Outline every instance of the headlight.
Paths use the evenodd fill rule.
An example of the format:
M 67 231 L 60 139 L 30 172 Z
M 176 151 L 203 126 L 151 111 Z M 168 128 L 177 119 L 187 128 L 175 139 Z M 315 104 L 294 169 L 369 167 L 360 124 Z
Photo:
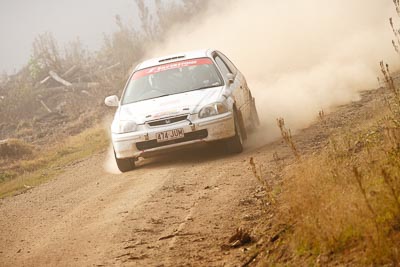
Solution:
M 112 123 L 111 130 L 114 133 L 120 134 L 124 133 L 133 132 L 137 130 L 137 125 L 135 122 L 131 121 L 115 121 Z
M 199 118 L 204 118 L 217 115 L 220 114 L 225 113 L 229 111 L 226 105 L 222 103 L 218 102 L 219 103 L 215 103 L 207 105 L 202 108 L 199 113 Z

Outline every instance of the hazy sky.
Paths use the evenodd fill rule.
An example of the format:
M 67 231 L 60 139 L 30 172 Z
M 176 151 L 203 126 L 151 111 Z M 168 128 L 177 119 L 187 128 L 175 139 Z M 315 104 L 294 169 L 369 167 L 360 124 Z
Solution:
M 10 74 L 28 62 L 31 51 L 32 42 L 38 34 L 46 32 L 52 32 L 61 46 L 79 36 L 84 44 L 91 49 L 97 49 L 103 40 L 103 33 L 109 33 L 115 30 L 115 15 L 120 14 L 124 21 L 134 24 L 138 24 L 136 6 L 134 0 L 33 0 L 0 0 L 0 73 L 4 70 Z M 153 0 L 145 0 L 150 3 Z

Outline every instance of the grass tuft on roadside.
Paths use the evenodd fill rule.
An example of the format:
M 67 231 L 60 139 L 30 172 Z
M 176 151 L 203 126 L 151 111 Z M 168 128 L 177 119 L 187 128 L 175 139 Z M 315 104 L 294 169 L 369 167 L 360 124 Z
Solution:
M 23 158 L 33 154 L 33 149 L 34 149 L 33 145 L 27 143 L 22 140 L 16 139 L 8 139 L 0 141 L 0 160 Z
M 65 167 L 72 163 L 96 153 L 103 151 L 107 148 L 109 141 L 106 130 L 100 126 L 96 126 L 88 129 L 77 135 L 71 136 L 65 140 L 61 140 L 55 144 L 47 148 L 34 147 L 19 140 L 11 143 L 19 144 L 19 147 L 25 148 L 25 152 L 24 156 L 17 159 L 8 157 L 0 159 L 0 198 L 14 195 L 25 191 L 31 188 L 47 181 L 56 175 L 62 172 Z

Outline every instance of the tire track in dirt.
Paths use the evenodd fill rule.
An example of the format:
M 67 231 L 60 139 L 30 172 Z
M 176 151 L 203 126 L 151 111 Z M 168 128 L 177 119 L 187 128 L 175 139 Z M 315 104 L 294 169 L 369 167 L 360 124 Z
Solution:
M 0 236 L 1 250 L 5 260 L 6 266 L 9 259 L 11 265 L 25 265 L 62 264 L 67 259 L 80 264 L 87 264 L 94 263 L 96 259 L 106 251 L 108 246 L 113 246 L 110 242 L 113 233 L 122 219 L 125 210 L 144 202 L 150 196 L 150 192 L 160 187 L 166 178 L 165 174 L 169 172 L 169 168 L 164 168 L 158 171 L 158 175 L 152 178 L 152 183 L 149 184 L 145 177 L 132 179 L 129 175 L 109 175 L 102 171 L 99 162 L 103 162 L 103 155 L 97 155 L 62 175 L 55 180 L 24 194 L 2 201 L 1 211 L 8 214 L 0 217 L 0 228 L 8 232 Z M 143 170 L 138 170 L 137 177 L 146 172 Z M 85 174 L 84 169 L 92 169 Z M 8 220 L 11 215 L 13 221 Z

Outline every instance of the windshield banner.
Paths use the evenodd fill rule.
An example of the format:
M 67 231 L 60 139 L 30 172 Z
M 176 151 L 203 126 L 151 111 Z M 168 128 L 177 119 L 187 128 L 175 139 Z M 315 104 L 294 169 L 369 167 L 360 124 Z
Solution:
M 193 59 L 176 62 L 166 64 L 153 67 L 137 71 L 132 77 L 132 80 L 136 80 L 142 77 L 154 74 L 168 70 L 186 67 L 190 67 L 191 66 L 213 64 L 213 63 L 210 58 L 200 58 L 196 59 Z

